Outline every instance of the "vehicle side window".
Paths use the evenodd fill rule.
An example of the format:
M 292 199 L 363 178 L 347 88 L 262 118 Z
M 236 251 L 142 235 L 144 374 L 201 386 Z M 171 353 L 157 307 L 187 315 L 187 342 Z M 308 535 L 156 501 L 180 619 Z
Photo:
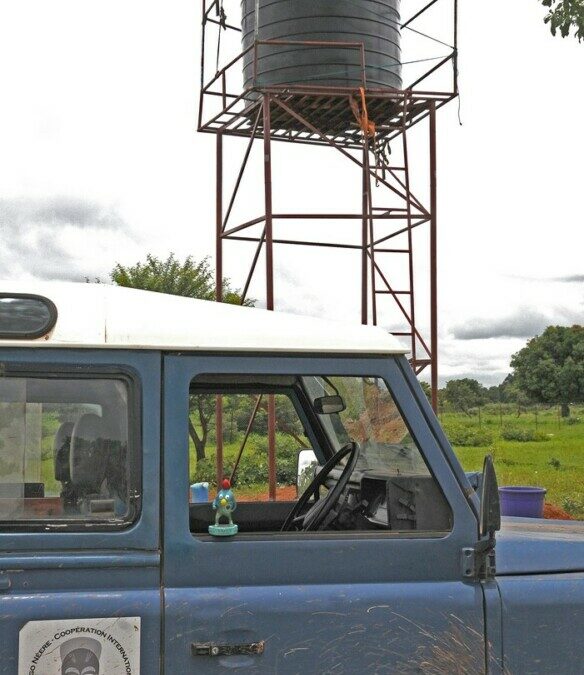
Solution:
M 190 427 L 190 472 L 191 484 L 209 483 L 211 495 L 216 487 L 217 428 L 216 419 L 216 406 L 219 398 L 223 411 L 223 472 L 225 477 L 233 477 L 237 488 L 237 497 L 239 502 L 269 502 L 269 467 L 268 452 L 269 444 L 268 421 L 268 409 L 271 399 L 274 405 L 276 424 L 274 442 L 276 461 L 276 488 L 274 496 L 276 501 L 296 501 L 297 463 L 299 449 L 312 447 L 304 432 L 303 425 L 289 395 L 285 394 L 268 394 L 265 390 L 245 393 L 227 392 L 220 395 L 204 391 L 191 394 L 189 414 Z
M 22 377 L 0 377 L 0 527 L 28 523 L 105 523 L 118 526 L 133 518 L 135 507 L 130 498 L 136 487 L 131 467 L 128 415 L 129 386 L 125 380 L 110 378 Z
M 211 504 L 223 479 L 228 478 L 240 506 L 234 517 L 240 532 L 312 531 L 316 530 L 409 533 L 446 533 L 452 529 L 452 511 L 438 483 L 429 469 L 414 435 L 404 420 L 386 383 L 377 377 L 302 376 L 270 376 L 262 387 L 250 376 L 241 376 L 222 386 L 211 386 L 214 377 L 208 376 L 191 388 L 189 412 L 190 496 L 190 524 L 192 533 L 205 533 L 214 515 Z M 270 463 L 270 428 L 268 411 L 272 401 L 275 411 L 274 462 Z M 306 499 L 300 498 L 308 490 Z

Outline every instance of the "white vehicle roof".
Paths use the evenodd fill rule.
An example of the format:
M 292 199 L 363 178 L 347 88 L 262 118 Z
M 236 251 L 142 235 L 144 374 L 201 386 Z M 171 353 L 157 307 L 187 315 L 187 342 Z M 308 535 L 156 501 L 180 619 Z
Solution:
M 234 352 L 273 352 L 387 354 L 403 354 L 408 351 L 384 329 L 236 306 L 102 284 L 28 281 L 22 282 L 0 282 L 0 294 L 36 294 L 50 299 L 57 307 L 58 317 L 54 328 L 47 336 L 34 340 L 0 340 L 0 346 L 37 347 L 87 347 Z

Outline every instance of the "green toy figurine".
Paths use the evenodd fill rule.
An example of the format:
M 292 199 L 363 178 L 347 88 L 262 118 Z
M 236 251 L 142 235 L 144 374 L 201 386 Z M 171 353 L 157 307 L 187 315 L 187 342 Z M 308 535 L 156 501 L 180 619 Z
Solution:
M 221 483 L 221 487 L 211 506 L 216 511 L 215 520 L 215 525 L 210 525 L 208 530 L 211 535 L 223 537 L 235 535 L 238 531 L 238 525 L 233 522 L 232 515 L 236 508 L 236 501 L 232 491 L 229 479 L 225 478 Z M 228 518 L 228 523 L 223 524 L 219 523 L 221 518 Z

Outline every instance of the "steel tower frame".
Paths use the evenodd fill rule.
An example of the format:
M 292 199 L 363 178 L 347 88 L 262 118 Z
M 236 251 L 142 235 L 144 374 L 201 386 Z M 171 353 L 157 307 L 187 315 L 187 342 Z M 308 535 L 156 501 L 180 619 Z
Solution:
M 368 88 L 366 76 L 366 55 L 363 43 L 278 40 L 258 40 L 223 67 L 219 67 L 219 48 L 222 31 L 242 31 L 227 22 L 221 0 L 202 0 L 201 83 L 197 131 L 216 135 L 216 275 L 217 301 L 221 301 L 224 272 L 224 247 L 226 242 L 247 242 L 256 246 L 242 292 L 246 299 L 263 250 L 265 254 L 266 308 L 274 311 L 276 305 L 274 248 L 278 245 L 352 250 L 360 255 L 361 323 L 377 325 L 383 320 L 382 296 L 389 298 L 402 316 L 403 328 L 392 333 L 409 341 L 412 365 L 417 375 L 429 366 L 434 410 L 437 406 L 438 369 L 437 208 L 437 110 L 458 96 L 458 0 L 432 0 L 400 26 L 423 34 L 414 27 L 432 7 L 439 3 L 451 5 L 453 21 L 450 52 L 403 90 Z M 362 196 L 360 209 L 350 213 L 279 212 L 273 208 L 273 141 L 328 147 L 359 169 Z M 263 86 L 257 80 L 258 56 L 267 45 L 304 45 L 323 50 L 332 47 L 358 51 L 361 68 L 360 87 L 346 88 L 317 85 Z M 263 209 L 254 219 L 233 223 L 234 208 L 255 142 L 263 144 Z M 316 225 L 331 221 L 353 221 L 359 225 L 359 242 L 351 244 L 325 240 L 317 234 L 311 241 L 279 234 L 285 224 L 296 220 L 313 221 Z M 422 228 L 428 230 L 426 257 L 429 273 L 429 335 L 423 335 L 417 304 L 418 290 L 415 282 L 414 233 Z M 409 130 L 427 120 L 428 199 L 426 204 L 413 192 Z M 225 145 L 231 136 L 249 139 L 232 190 L 227 192 L 224 185 Z M 273 400 L 269 399 L 268 410 L 271 419 L 269 444 L 270 496 L 275 496 L 274 426 Z M 209 28 L 217 31 L 217 66 L 215 75 L 205 82 L 206 63 L 210 58 Z M 447 91 L 430 90 L 428 82 L 447 67 L 452 70 Z M 253 86 L 244 90 L 240 84 L 244 57 L 253 58 Z M 408 281 L 404 287 L 396 286 L 391 273 L 406 259 Z M 399 146 L 400 160 L 388 159 L 383 150 Z M 217 429 L 222 427 L 222 409 L 217 403 Z M 222 449 L 218 446 L 217 471 L 222 460 Z M 354 124 L 347 125 L 347 114 L 354 114 Z M 229 86 L 235 76 L 237 85 Z

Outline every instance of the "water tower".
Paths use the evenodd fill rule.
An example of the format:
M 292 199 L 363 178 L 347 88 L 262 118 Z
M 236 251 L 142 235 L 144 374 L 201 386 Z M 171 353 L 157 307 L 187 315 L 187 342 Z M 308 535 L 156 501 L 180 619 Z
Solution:
M 265 301 L 268 309 L 277 308 L 277 290 L 274 286 L 275 247 L 317 247 L 325 260 L 335 249 L 353 252 L 357 257 L 355 284 L 360 287 L 360 322 L 382 325 L 409 342 L 411 362 L 417 374 L 430 367 L 434 406 L 438 383 L 436 153 L 436 111 L 457 96 L 457 0 L 408 0 L 408 17 L 400 14 L 400 0 L 240 0 L 202 0 L 202 38 L 201 85 L 198 131 L 216 134 L 216 278 L 231 277 L 223 262 L 225 245 L 250 246 L 248 277 L 241 283 L 245 297 L 260 263 L 265 266 Z M 302 194 L 296 195 L 297 210 L 283 212 L 274 205 L 274 142 L 324 147 L 341 163 L 354 167 L 354 187 L 359 198 L 351 211 L 303 209 Z M 242 182 L 249 179 L 250 157 L 255 144 L 262 145 L 262 169 L 252 192 L 262 195 L 262 211 L 242 220 L 236 216 L 238 202 L 245 199 Z M 293 224 L 311 222 L 310 238 L 297 238 Z M 354 241 L 334 240 L 341 226 L 353 228 Z M 316 161 L 316 149 L 305 148 L 307 161 Z M 411 130 L 418 134 L 415 154 L 411 151 Z M 228 140 L 240 137 L 247 142 L 227 148 Z M 289 176 L 284 175 L 277 189 L 286 190 Z M 232 184 L 226 187 L 226 168 L 233 172 Z

